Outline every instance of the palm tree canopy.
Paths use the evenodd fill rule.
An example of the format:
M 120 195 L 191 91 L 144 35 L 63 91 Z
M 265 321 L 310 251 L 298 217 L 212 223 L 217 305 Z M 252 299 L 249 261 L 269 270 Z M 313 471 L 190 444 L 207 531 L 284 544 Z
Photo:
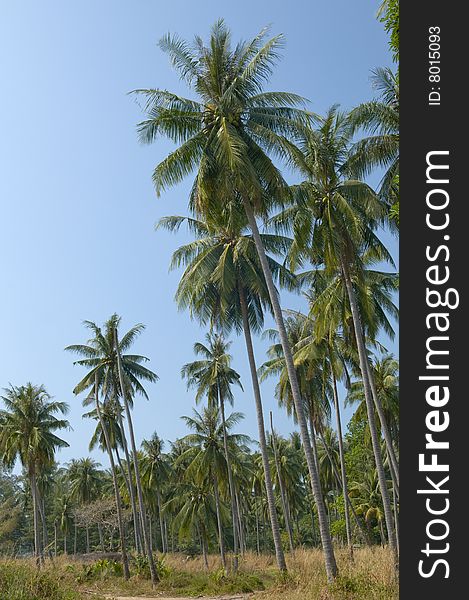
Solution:
M 42 385 L 38 386 L 28 383 L 26 385 L 5 389 L 2 398 L 5 409 L 0 411 L 0 448 L 1 458 L 6 467 L 13 467 L 18 458 L 25 469 L 36 469 L 41 466 L 47 466 L 53 463 L 56 449 L 70 446 L 67 442 L 56 435 L 58 431 L 69 428 L 69 422 L 55 415 L 65 415 L 68 411 L 68 405 L 64 402 L 53 400 Z
M 251 40 L 232 45 L 230 32 L 223 20 L 219 20 L 213 25 L 207 45 L 198 35 L 192 45 L 176 35 L 166 35 L 159 43 L 161 49 L 169 55 L 172 64 L 185 82 L 196 94 L 197 100 L 187 99 L 161 89 L 140 89 L 133 92 L 144 99 L 143 108 L 147 118 L 137 126 L 141 142 L 152 143 L 160 134 L 181 145 L 158 165 L 153 172 L 153 180 L 158 195 L 167 188 L 176 184 L 193 171 L 198 171 L 191 195 L 191 206 L 200 214 L 216 213 L 224 195 L 234 199 L 236 195 L 248 197 L 259 214 L 266 215 L 266 210 L 273 200 L 279 201 L 288 188 L 280 172 L 270 159 L 269 154 L 289 161 L 296 150 L 292 143 L 301 136 L 311 120 L 311 115 L 303 109 L 305 100 L 293 93 L 264 91 L 283 44 L 283 36 L 279 35 L 267 39 L 268 30 L 264 29 Z
M 93 337 L 88 340 L 87 344 L 70 345 L 64 349 L 84 357 L 74 363 L 85 367 L 90 370 L 75 387 L 73 391 L 77 394 L 89 389 L 92 396 L 96 377 L 105 402 L 115 401 L 122 396 L 118 375 L 117 354 L 114 339 L 114 331 L 119 327 L 121 319 L 117 314 L 113 314 L 106 322 L 103 330 L 93 322 L 84 320 L 84 325 L 91 330 Z M 158 381 L 158 376 L 143 364 L 150 360 L 145 356 L 127 353 L 135 340 L 146 327 L 142 324 L 137 324 L 121 337 L 119 343 L 119 351 L 121 355 L 124 378 L 124 383 L 127 387 L 127 397 L 131 400 L 137 392 L 148 399 L 148 395 L 141 382 L 142 380 L 152 383 Z
M 99 469 L 100 464 L 88 457 L 84 458 L 74 459 L 68 464 L 68 478 L 70 485 L 70 494 L 80 503 L 89 503 L 96 497 L 102 480 L 101 473 Z
M 206 335 L 206 344 L 199 342 L 194 343 L 194 353 L 201 358 L 183 366 L 181 370 L 182 377 L 187 379 L 188 388 L 196 388 L 196 403 L 206 396 L 210 406 L 218 406 L 221 397 L 226 401 L 233 403 L 232 385 L 236 385 L 242 388 L 239 374 L 230 366 L 232 358 L 228 351 L 232 342 L 227 342 L 221 334 L 211 332 Z
M 196 236 L 194 241 L 184 245 L 174 252 L 170 268 L 185 267 L 176 294 L 176 301 L 180 309 L 189 308 L 192 317 L 196 316 L 201 323 L 216 327 L 228 333 L 233 329 L 239 333 L 242 329 L 242 313 L 240 305 L 240 292 L 244 296 L 247 307 L 249 324 L 252 331 L 259 331 L 263 328 L 265 310 L 272 312 L 268 290 L 252 236 L 248 233 L 243 215 L 238 209 L 236 219 L 232 216 L 235 211 L 232 207 L 227 213 L 227 221 L 209 224 L 193 218 L 175 216 L 162 218 L 157 226 L 173 231 L 178 230 L 184 221 Z M 292 289 L 296 284 L 293 274 L 275 258 L 288 252 L 292 240 L 284 236 L 264 233 L 261 237 L 272 274 L 279 285 Z

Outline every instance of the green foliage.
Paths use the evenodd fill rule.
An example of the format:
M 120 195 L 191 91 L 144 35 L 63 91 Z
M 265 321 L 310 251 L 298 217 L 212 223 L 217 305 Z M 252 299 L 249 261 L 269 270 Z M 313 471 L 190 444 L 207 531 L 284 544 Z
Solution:
M 385 0 L 382 5 L 379 12 L 380 20 L 384 25 L 385 31 L 390 35 L 389 46 L 392 52 L 394 61 L 398 63 L 399 57 L 399 0 Z
M 83 564 L 81 572 L 77 576 L 76 580 L 80 583 L 97 579 L 106 579 L 110 577 L 121 577 L 123 573 L 122 563 L 113 560 L 105 559 L 101 559 L 91 564 Z
M 74 591 L 70 585 L 64 581 L 60 574 L 55 573 L 49 570 L 45 571 L 40 571 L 27 563 L 7 562 L 0 562 L 0 600 L 84 600 L 84 596 L 77 591 Z

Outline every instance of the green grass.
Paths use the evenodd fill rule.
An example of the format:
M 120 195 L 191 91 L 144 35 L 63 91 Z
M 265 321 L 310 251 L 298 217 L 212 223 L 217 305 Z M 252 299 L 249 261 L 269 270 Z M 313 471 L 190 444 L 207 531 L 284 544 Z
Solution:
M 6 561 L 0 563 L 0 600 L 83 600 L 87 597 L 80 593 L 72 583 L 63 578 L 60 572 L 56 572 L 50 568 L 39 571 L 36 567 L 25 561 Z

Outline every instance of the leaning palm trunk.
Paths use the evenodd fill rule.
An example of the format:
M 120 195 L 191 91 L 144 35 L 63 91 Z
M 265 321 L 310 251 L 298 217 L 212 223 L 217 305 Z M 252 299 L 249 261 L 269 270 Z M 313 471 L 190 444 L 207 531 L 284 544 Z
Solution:
M 141 536 L 141 516 L 138 511 L 136 501 L 132 475 L 131 460 L 128 447 L 122 416 L 118 407 L 117 411 L 117 415 L 122 434 L 122 443 L 124 451 L 126 464 L 127 468 L 128 478 L 127 480 L 124 470 L 122 470 L 124 478 L 126 481 L 130 497 L 132 516 L 134 524 L 134 534 L 137 553 L 142 554 L 144 553 L 144 549 Z
M 114 339 L 117 358 L 118 373 L 120 386 L 125 409 L 130 437 L 137 491 L 144 543 L 149 563 L 152 585 L 156 585 L 159 579 L 151 549 L 151 547 L 146 520 L 146 512 L 143 499 L 143 495 L 140 476 L 137 451 L 131 415 L 124 383 L 122 364 L 118 342 L 117 329 L 114 329 Z
M 273 490 L 272 479 L 268 453 L 264 422 L 262 402 L 251 334 L 246 300 L 243 288 L 240 283 L 239 288 L 240 305 L 242 313 L 243 327 L 251 375 L 255 401 L 258 426 L 259 441 L 264 471 L 264 477 L 268 507 L 275 550 L 277 563 L 280 571 L 286 572 L 287 568 L 281 540 L 280 531 Z
M 343 259 L 341 265 L 351 310 L 355 336 L 359 356 L 360 368 L 362 374 L 365 399 L 367 410 L 368 422 L 377 472 L 380 490 L 383 503 L 383 507 L 388 535 L 389 543 L 397 565 L 398 555 L 391 503 L 385 473 L 380 444 L 375 419 L 374 405 L 369 384 L 367 365 L 367 357 L 358 308 L 348 267 L 346 260 Z
M 214 494 L 216 506 L 216 512 L 218 529 L 219 545 L 220 554 L 222 566 L 226 572 L 226 564 L 225 549 L 223 535 L 223 526 L 221 518 L 220 502 L 218 480 L 216 475 L 214 472 L 213 476 L 213 480 Z
M 276 288 L 275 287 L 252 207 L 249 201 L 244 196 L 243 203 L 253 236 L 267 286 L 282 347 L 292 394 L 303 447 L 310 476 L 312 489 L 317 509 L 320 532 L 324 555 L 326 572 L 328 581 L 332 582 L 338 573 L 333 546 L 327 519 L 323 496 L 320 484 L 319 475 L 312 453 L 302 398 L 300 394 L 295 368 Z
M 353 559 L 353 548 L 351 536 L 351 528 L 348 501 L 348 493 L 347 476 L 345 466 L 345 462 L 343 442 L 341 418 L 336 378 L 331 361 L 333 385 L 333 393 L 336 416 L 337 434 L 339 446 L 339 453 L 341 473 L 342 492 L 344 500 L 345 519 L 347 543 L 349 550 L 351 559 Z
M 126 543 L 124 525 L 123 519 L 121 498 L 118 484 L 114 459 L 108 433 L 104 419 L 103 419 L 99 403 L 98 392 L 98 383 L 96 375 L 95 386 L 95 398 L 97 414 L 103 433 L 110 463 L 114 489 L 120 540 L 124 577 L 127 581 L 130 577 L 129 564 L 126 549 Z
M 238 516 L 237 503 L 229 453 L 228 444 L 223 396 L 219 387 L 219 404 L 221 413 L 222 421 L 223 437 L 224 451 L 228 475 L 232 514 L 233 536 L 233 548 L 234 552 L 233 561 L 233 571 L 236 573 L 238 569 L 238 553 L 239 549 L 238 520 Z
M 372 396 L 379 418 L 384 439 L 386 444 L 386 448 L 389 459 L 389 468 L 393 482 L 393 486 L 398 499 L 399 497 L 399 470 L 398 463 L 394 449 L 392 439 L 380 399 L 377 393 L 373 375 L 368 357 L 366 363 L 368 379 Z
M 294 544 L 293 535 L 287 503 L 286 494 L 281 473 L 278 455 L 276 437 L 274 430 L 272 412 L 270 412 L 271 434 L 275 465 L 276 465 L 277 477 L 279 484 L 281 500 L 284 516 L 285 523 L 288 535 L 291 554 L 294 554 Z

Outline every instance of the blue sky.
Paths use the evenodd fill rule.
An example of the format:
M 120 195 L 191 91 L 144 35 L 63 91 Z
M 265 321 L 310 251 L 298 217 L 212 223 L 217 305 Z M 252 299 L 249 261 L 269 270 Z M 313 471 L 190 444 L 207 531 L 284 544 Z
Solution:
M 336 101 L 347 109 L 371 97 L 370 69 L 391 64 L 385 32 L 375 17 L 378 3 L 363 0 L 279 1 L 188 1 L 112 0 L 65 2 L 57 0 L 1 2 L 0 52 L 2 56 L 0 130 L 0 271 L 3 289 L 0 295 L 0 387 L 28 382 L 44 383 L 52 395 L 71 404 L 69 419 L 74 430 L 64 434 L 71 447 L 59 454 L 59 461 L 86 455 L 93 424 L 81 418 L 84 409 L 71 390 L 84 372 L 72 365 L 73 357 L 62 350 L 66 345 L 85 341 L 87 334 L 81 323 L 85 318 L 101 323 L 115 311 L 123 317 L 123 328 L 142 321 L 148 327 L 134 349 L 152 358 L 150 364 L 161 380 L 148 388 L 152 401 L 136 400 L 135 425 L 139 440 L 155 431 L 167 441 L 187 433 L 179 416 L 191 413 L 193 397 L 179 377 L 180 366 L 192 359 L 192 344 L 206 333 L 184 313 L 179 313 L 173 301 L 179 273 L 167 273 L 172 250 L 189 239 L 185 234 L 173 235 L 152 230 L 160 216 L 185 213 L 190 180 L 156 199 L 151 180 L 152 169 L 172 148 L 164 139 L 149 148 L 139 145 L 134 128 L 142 113 L 127 92 L 138 87 L 158 87 L 188 93 L 155 43 L 168 30 L 190 39 L 195 33 L 205 36 L 214 20 L 223 16 L 233 31 L 233 39 L 250 37 L 268 23 L 274 33 L 284 32 L 288 44 L 269 88 L 296 92 L 310 99 L 312 111 L 322 112 Z M 248 367 L 241 338 L 233 341 L 234 366 L 241 374 L 246 392 L 236 392 L 236 408 L 247 415 L 241 430 L 257 438 Z M 287 434 L 293 424 L 276 409 L 273 381 L 262 386 L 266 415 L 272 408 L 278 431 Z M 284 307 L 305 308 L 301 298 L 286 296 Z M 266 344 L 256 340 L 257 362 L 264 360 Z M 396 242 L 387 236 L 391 249 L 396 253 Z M 97 452 L 95 457 L 105 463 L 104 457 Z

